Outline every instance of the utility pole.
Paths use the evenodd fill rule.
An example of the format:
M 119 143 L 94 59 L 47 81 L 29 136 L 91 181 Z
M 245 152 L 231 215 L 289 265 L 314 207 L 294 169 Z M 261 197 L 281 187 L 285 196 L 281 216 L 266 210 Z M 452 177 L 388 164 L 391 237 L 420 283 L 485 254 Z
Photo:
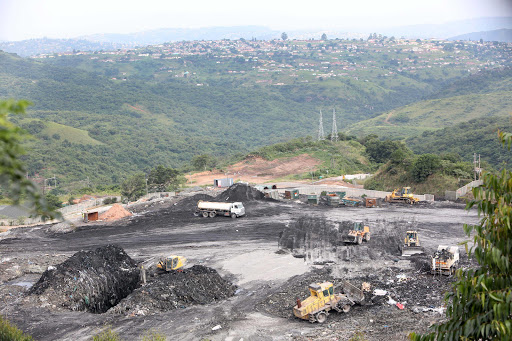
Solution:
M 319 122 L 318 135 L 318 141 L 325 140 L 325 136 L 323 126 L 323 119 L 321 109 L 320 112 Z
M 335 110 L 333 107 L 333 120 L 331 136 L 331 141 L 334 142 L 338 142 L 338 131 L 336 121 L 336 117 Z

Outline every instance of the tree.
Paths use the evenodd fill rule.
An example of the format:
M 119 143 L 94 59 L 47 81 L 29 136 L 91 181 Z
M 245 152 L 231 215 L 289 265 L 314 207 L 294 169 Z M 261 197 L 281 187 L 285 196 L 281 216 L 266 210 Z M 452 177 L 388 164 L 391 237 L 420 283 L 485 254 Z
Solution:
M 325 41 L 326 39 L 327 41 L 327 37 L 326 33 L 323 33 L 321 37 L 321 40 Z
M 18 101 L 12 100 L 0 101 L 0 189 L 8 193 L 10 198 L 15 205 L 20 203 L 22 199 L 26 200 L 25 204 L 32 209 L 32 214 L 40 216 L 44 219 L 51 219 L 59 217 L 61 215 L 52 209 L 45 200 L 37 185 L 25 177 L 27 171 L 24 164 L 20 161 L 20 156 L 24 154 L 24 150 L 21 146 L 21 141 L 27 134 L 20 128 L 9 121 L 9 114 L 24 114 L 27 106 L 32 103 L 23 100 Z
M 287 40 L 288 38 L 288 34 L 287 36 L 286 32 L 283 32 L 281 35 L 281 39 L 283 40 Z
M 144 173 L 138 173 L 131 176 L 124 181 L 121 185 L 121 194 L 129 200 L 131 201 L 136 200 L 141 197 L 146 193 L 146 181 Z
M 160 165 L 155 168 L 151 170 L 148 176 L 148 186 L 151 191 L 158 191 L 162 192 L 168 190 L 174 190 L 179 187 L 179 183 L 178 176 L 181 174 L 178 170 L 171 168 L 164 167 L 163 165 Z
M 431 154 L 423 154 L 418 157 L 414 163 L 411 171 L 413 178 L 416 182 L 421 182 L 425 181 L 428 176 L 434 173 L 435 170 L 441 166 L 440 159 L 437 155 Z
M 447 321 L 432 327 L 432 331 L 424 335 L 411 334 L 411 339 L 417 341 L 446 340 L 512 340 L 512 322 L 511 318 L 512 304 L 512 231 L 510 227 L 512 219 L 512 172 L 504 168 L 500 173 L 485 172 L 482 177 L 483 185 L 473 189 L 474 200 L 468 202 L 466 209 L 468 210 L 475 206 L 482 217 L 478 225 L 464 225 L 464 232 L 469 238 L 473 235 L 473 245 L 468 251 L 468 241 L 465 245 L 468 256 L 474 256 L 480 266 L 476 269 L 458 269 L 457 274 L 457 281 L 453 284 L 452 289 L 446 296 L 445 300 L 450 304 L 446 311 Z M 499 138 L 502 144 L 507 145 L 509 150 L 512 143 L 512 134 L 499 131 Z
M 206 171 L 208 167 L 209 168 L 214 168 L 216 165 L 216 161 L 211 155 L 207 154 L 201 154 L 203 155 L 198 155 L 194 157 L 193 158 L 191 162 L 191 163 L 195 170 L 202 171 Z

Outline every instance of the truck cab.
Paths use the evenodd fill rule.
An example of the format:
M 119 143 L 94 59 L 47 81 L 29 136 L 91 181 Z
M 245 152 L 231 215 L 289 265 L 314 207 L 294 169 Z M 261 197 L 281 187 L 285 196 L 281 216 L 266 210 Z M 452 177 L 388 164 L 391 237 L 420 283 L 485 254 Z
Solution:
M 231 209 L 231 214 L 235 214 L 237 216 L 235 217 L 244 216 L 245 214 L 245 209 L 242 202 L 234 202 Z

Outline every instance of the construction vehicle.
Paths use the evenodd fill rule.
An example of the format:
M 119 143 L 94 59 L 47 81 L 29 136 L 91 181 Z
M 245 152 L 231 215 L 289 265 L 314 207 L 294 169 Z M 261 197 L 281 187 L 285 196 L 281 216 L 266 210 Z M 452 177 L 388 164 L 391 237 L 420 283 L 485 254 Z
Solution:
M 227 216 L 231 216 L 233 218 L 237 218 L 245 215 L 245 209 L 242 202 L 211 202 L 199 200 L 197 204 L 195 215 L 197 216 L 201 215 L 206 218 L 207 217 L 213 218 L 217 215 Z
M 439 245 L 437 250 L 431 258 L 431 273 L 435 275 L 436 274 L 440 274 L 449 276 L 454 274 L 458 266 L 459 256 L 459 250 L 457 246 L 453 246 Z
M 406 235 L 404 239 L 404 243 L 402 249 L 402 256 L 411 256 L 411 255 L 423 253 L 423 249 L 421 247 L 419 238 L 418 233 L 417 231 L 406 231 Z
M 370 233 L 369 226 L 364 225 L 362 222 L 354 222 L 354 224 L 353 229 L 349 230 L 347 235 L 346 235 L 344 239 L 345 243 L 354 243 L 359 245 L 362 244 L 363 240 L 367 242 L 371 241 L 370 240 Z
M 385 199 L 386 202 L 396 202 L 412 204 L 417 204 L 420 200 L 412 194 L 411 189 L 410 187 L 404 187 L 400 190 L 401 189 L 395 189 L 391 194 L 386 196 Z
M 163 271 L 169 272 L 170 271 L 181 271 L 186 262 L 186 258 L 182 256 L 172 255 L 160 259 L 159 263 L 157 265 L 157 269 Z
M 333 282 L 314 283 L 309 285 L 310 296 L 303 301 L 297 300 L 297 305 L 294 305 L 293 312 L 296 317 L 307 320 L 312 323 L 316 322 L 323 323 L 326 321 L 330 311 L 333 310 L 346 313 L 350 311 L 351 306 L 364 300 L 364 292 L 346 281 L 343 283 L 345 294 L 338 293 L 334 293 Z

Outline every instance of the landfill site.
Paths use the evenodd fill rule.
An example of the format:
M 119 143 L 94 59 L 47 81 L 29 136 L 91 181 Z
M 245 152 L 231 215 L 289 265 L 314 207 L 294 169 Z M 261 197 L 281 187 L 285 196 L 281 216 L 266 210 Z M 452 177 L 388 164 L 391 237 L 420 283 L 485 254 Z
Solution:
M 476 210 L 465 211 L 463 203 L 437 201 L 416 203 L 411 198 L 402 202 L 369 201 L 359 198 L 361 205 L 353 205 L 327 193 L 313 203 L 302 192 L 292 196 L 273 198 L 250 186 L 240 183 L 223 190 L 204 190 L 125 206 L 114 205 L 118 219 L 106 219 L 89 222 L 68 222 L 11 229 L 0 234 L 0 314 L 37 340 L 89 340 L 105 328 L 111 328 L 124 340 L 139 340 L 149 330 L 165 335 L 169 340 L 407 340 L 410 332 L 426 332 L 428 327 L 444 318 L 446 306 L 444 297 L 456 278 L 452 274 L 456 269 L 476 266 L 459 243 L 467 239 L 463 231 L 463 224 L 476 224 L 479 220 Z

